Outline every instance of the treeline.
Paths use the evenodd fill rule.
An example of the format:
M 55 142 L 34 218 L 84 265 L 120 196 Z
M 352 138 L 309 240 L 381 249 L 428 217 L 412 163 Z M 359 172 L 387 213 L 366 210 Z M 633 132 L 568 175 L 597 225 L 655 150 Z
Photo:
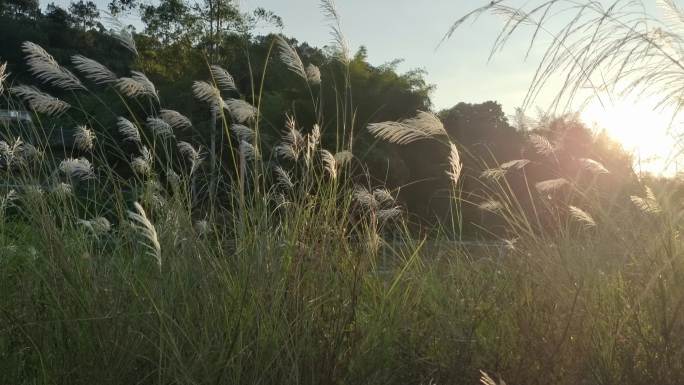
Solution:
M 274 54 L 273 35 L 256 35 L 255 30 L 264 24 L 277 27 L 283 25 L 280 17 L 262 8 L 244 15 L 231 0 L 207 0 L 193 5 L 180 0 L 163 0 L 155 5 L 147 5 L 131 0 L 113 0 L 108 11 L 114 15 L 133 12 L 140 16 L 145 29 L 139 32 L 128 26 L 136 41 L 137 55 L 124 48 L 108 34 L 109 16 L 98 11 L 94 3 L 81 0 L 64 9 L 51 3 L 43 12 L 36 0 L 1 0 L 0 5 L 0 59 L 8 62 L 13 82 L 36 83 L 23 64 L 21 43 L 30 40 L 44 47 L 61 63 L 69 63 L 71 55 L 80 54 L 96 60 L 110 68 L 119 76 L 128 76 L 132 70 L 144 72 L 157 87 L 164 106 L 179 111 L 196 123 L 191 131 L 181 133 L 186 139 L 217 151 L 229 144 L 223 130 L 212 130 L 210 116 L 204 103 L 196 101 L 191 92 L 193 81 L 210 79 L 209 64 L 219 64 L 233 75 L 236 85 L 235 96 L 260 107 L 260 125 L 265 143 L 273 147 L 283 132 L 287 110 L 305 129 L 322 122 L 323 144 L 333 146 L 336 142 L 335 122 L 339 117 L 340 88 L 349 87 L 349 103 L 353 104 L 353 153 L 365 167 L 356 171 L 365 178 L 370 174 L 371 184 L 387 185 L 397 191 L 417 227 L 451 219 L 449 180 L 445 172 L 448 149 L 428 141 L 399 146 L 379 142 L 364 129 L 371 122 L 400 120 L 414 115 L 417 110 L 431 110 L 430 93 L 433 87 L 426 82 L 420 70 L 397 73 L 396 62 L 376 66 L 369 64 L 364 47 L 354 53 L 344 71 L 329 47 L 318 48 L 290 39 L 303 61 L 320 67 L 321 83 L 313 87 L 305 87 Z M 630 156 L 606 136 L 596 135 L 572 116 L 554 118 L 541 114 L 534 121 L 523 116 L 507 117 L 497 102 L 477 104 L 461 103 L 438 113 L 452 140 L 460 145 L 464 156 L 461 215 L 466 233 L 484 227 L 496 233 L 496 218 L 482 209 L 481 204 L 487 198 L 487 177 L 508 183 L 522 205 L 532 210 L 535 202 L 530 191 L 538 181 L 556 178 L 581 179 L 598 184 L 607 207 L 626 204 L 636 181 Z M 78 103 L 105 127 L 114 127 L 116 116 L 125 115 L 127 111 L 117 111 L 116 92 L 104 92 L 101 99 L 112 101 L 110 111 L 91 111 L 85 97 Z M 609 174 L 597 179 L 592 172 L 585 173 L 588 158 L 604 165 Z M 496 172 L 506 161 L 528 159 L 524 168 Z M 76 124 L 65 117 L 54 123 L 66 127 Z M 66 96 L 63 91 L 47 88 L 56 96 Z M 545 152 L 544 145 L 552 147 L 552 156 Z

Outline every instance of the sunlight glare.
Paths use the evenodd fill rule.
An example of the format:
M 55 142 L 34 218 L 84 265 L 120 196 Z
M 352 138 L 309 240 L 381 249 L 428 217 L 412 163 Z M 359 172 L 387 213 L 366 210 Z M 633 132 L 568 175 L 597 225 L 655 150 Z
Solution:
M 635 162 L 634 167 L 637 172 L 648 172 L 660 175 L 673 175 L 679 172 L 677 162 L 674 156 L 677 150 L 676 141 L 671 132 L 676 132 L 679 127 L 676 120 L 672 121 L 672 111 L 655 109 L 656 103 L 651 100 L 630 100 L 626 99 L 603 105 L 596 100 L 592 101 L 581 113 L 581 117 L 584 122 L 599 132 L 604 131 L 622 145 L 626 151 L 633 153 Z

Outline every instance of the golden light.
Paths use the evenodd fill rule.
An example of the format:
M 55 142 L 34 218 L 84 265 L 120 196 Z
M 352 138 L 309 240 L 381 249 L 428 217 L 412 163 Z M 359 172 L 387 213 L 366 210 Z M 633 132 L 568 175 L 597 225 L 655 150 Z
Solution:
M 656 109 L 657 103 L 653 100 L 624 99 L 617 101 L 601 103 L 597 101 L 592 102 L 581 112 L 581 117 L 584 122 L 599 131 L 605 130 L 606 133 L 620 143 L 628 151 L 634 154 L 635 163 L 634 167 L 637 172 L 648 172 L 661 175 L 673 175 L 684 170 L 678 170 L 676 155 L 678 147 L 671 132 L 675 132 L 679 128 L 676 120 L 672 120 L 672 110 L 662 109 Z

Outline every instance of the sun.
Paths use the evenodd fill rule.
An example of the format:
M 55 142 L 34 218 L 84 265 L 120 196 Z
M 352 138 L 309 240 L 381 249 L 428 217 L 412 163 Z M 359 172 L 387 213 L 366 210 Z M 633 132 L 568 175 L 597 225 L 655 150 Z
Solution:
M 645 99 L 623 99 L 617 101 L 601 103 L 597 100 L 592 101 L 581 113 L 581 119 L 597 131 L 604 131 L 611 137 L 621 144 L 625 149 L 633 154 L 635 162 L 634 167 L 637 172 L 647 172 L 658 175 L 673 175 L 679 172 L 676 155 L 678 147 L 677 142 L 673 135 L 678 129 L 677 119 L 672 119 L 672 109 L 658 109 L 656 100 Z

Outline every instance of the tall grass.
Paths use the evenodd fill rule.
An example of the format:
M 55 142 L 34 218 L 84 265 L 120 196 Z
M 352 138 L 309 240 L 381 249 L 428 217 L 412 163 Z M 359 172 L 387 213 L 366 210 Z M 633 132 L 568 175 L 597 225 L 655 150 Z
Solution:
M 210 77 L 196 82 L 192 90 L 230 139 L 226 158 L 216 158 L 216 173 L 207 172 L 207 153 L 195 144 L 179 139 L 193 122 L 162 105 L 163 97 L 142 72 L 120 77 L 89 58 L 74 57 L 75 74 L 62 67 L 40 46 L 25 44 L 39 80 L 73 90 L 67 103 L 31 87 L 8 83 L 3 94 L 10 106 L 21 101 L 35 113 L 36 124 L 19 133 L 8 131 L 1 145 L 4 187 L 0 200 L 0 382 L 10 384 L 371 384 L 410 384 L 513 383 L 679 384 L 684 377 L 682 332 L 682 267 L 679 213 L 666 193 L 647 190 L 630 198 L 635 207 L 603 207 L 595 181 L 610 171 L 594 160 L 582 161 L 591 178 L 569 178 L 557 169 L 554 144 L 531 138 L 555 178 L 526 184 L 522 195 L 509 182 L 514 175 L 526 178 L 529 159 L 504 160 L 490 165 L 480 180 L 482 196 L 460 196 L 468 152 L 449 138 L 441 122 L 429 112 L 418 112 L 415 118 L 374 124 L 367 128 L 373 135 L 401 146 L 419 140 L 437 140 L 450 150 L 443 171 L 451 178 L 454 222 L 421 238 L 412 234 L 402 206 L 385 187 L 366 183 L 350 143 L 355 131 L 351 93 L 338 96 L 338 115 L 329 121 L 316 110 L 318 125 L 303 128 L 289 118 L 280 144 L 270 149 L 262 143 L 259 131 L 259 91 L 245 99 L 227 98 L 236 88 L 231 75 L 216 65 L 209 68 Z M 462 231 L 461 205 L 473 203 L 505 222 L 505 254 L 494 248 L 477 252 L 449 241 Z M 102 87 L 118 94 L 129 115 L 111 117 L 116 126 L 104 126 L 79 107 L 83 100 L 98 100 Z M 311 91 L 327 78 L 298 58 L 296 50 L 277 37 L 274 50 Z M 60 154 L 48 146 L 53 115 L 78 127 L 74 153 Z M 325 11 L 333 18 L 341 63 L 349 63 L 336 9 L 327 1 Z M 328 149 L 321 146 L 322 127 L 335 127 L 337 142 Z M 216 174 L 220 188 L 209 188 Z

